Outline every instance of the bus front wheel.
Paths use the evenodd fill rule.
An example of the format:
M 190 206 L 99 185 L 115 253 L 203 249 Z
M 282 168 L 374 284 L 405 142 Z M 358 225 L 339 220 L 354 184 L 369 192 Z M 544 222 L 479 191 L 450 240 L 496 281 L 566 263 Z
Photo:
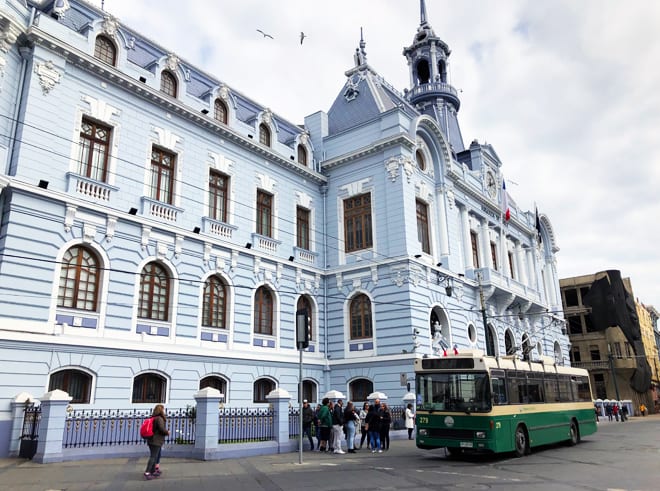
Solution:
M 522 457 L 529 453 L 529 445 L 528 438 L 526 430 L 523 425 L 519 425 L 516 429 L 515 434 L 515 453 L 516 457 Z

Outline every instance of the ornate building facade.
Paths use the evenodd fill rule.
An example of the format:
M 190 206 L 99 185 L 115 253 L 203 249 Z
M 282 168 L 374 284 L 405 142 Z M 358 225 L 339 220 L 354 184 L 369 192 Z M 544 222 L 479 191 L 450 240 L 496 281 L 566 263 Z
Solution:
M 304 353 L 303 397 L 316 402 L 329 389 L 341 390 L 350 400 L 363 401 L 372 391 L 383 391 L 395 402 L 411 389 L 413 357 L 441 354 L 445 349 L 480 348 L 491 354 L 537 358 L 542 355 L 569 362 L 555 260 L 558 249 L 550 220 L 542 213 L 519 209 L 506 193 L 501 162 L 493 146 L 473 141 L 465 147 L 457 118 L 461 101 L 447 78 L 450 50 L 429 25 L 424 1 L 420 2 L 420 24 L 404 54 L 412 85 L 399 93 L 368 63 L 364 39 L 360 41 L 342 89 L 327 112 L 318 111 L 296 125 L 200 69 L 106 13 L 82 1 L 49 2 L 0 0 L 0 210 L 0 442 L 7 439 L 10 401 L 21 392 L 37 397 L 55 388 L 69 392 L 75 405 L 98 408 L 150 407 L 155 401 L 185 408 L 200 387 L 217 387 L 231 406 L 267 404 L 266 395 L 276 387 L 298 396 L 298 355 L 295 331 L 296 311 L 309 312 L 311 340 Z

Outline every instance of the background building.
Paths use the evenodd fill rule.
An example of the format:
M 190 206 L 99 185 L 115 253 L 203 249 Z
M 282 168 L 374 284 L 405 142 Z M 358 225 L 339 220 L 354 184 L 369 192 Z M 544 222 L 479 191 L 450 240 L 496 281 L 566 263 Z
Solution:
M 658 372 L 658 353 L 651 313 L 642 303 L 634 302 L 633 309 L 637 319 L 636 333 L 627 336 L 619 322 L 609 322 L 604 324 L 594 319 L 590 299 L 594 294 L 593 285 L 596 280 L 603 277 L 604 273 L 599 273 L 568 278 L 560 279 L 561 292 L 571 345 L 570 352 L 572 366 L 589 369 L 595 399 L 632 400 L 636 412 L 642 402 L 649 408 L 654 408 L 657 402 Z M 615 295 L 608 295 L 608 303 L 622 310 L 628 310 L 624 300 Z M 635 387 L 634 377 L 648 369 L 648 382 L 639 387 Z M 634 298 L 632 286 L 629 278 L 625 278 L 622 282 L 629 298 Z
M 216 386 L 231 406 L 267 404 L 266 395 L 278 386 L 298 396 L 298 355 L 294 331 L 296 310 L 308 310 L 312 340 L 304 355 L 303 396 L 313 402 L 332 388 L 359 402 L 376 389 L 398 402 L 409 389 L 413 357 L 442 353 L 445 348 L 481 348 L 494 355 L 549 356 L 569 363 L 555 263 L 557 245 L 548 216 L 520 209 L 506 193 L 501 163 L 493 147 L 476 141 L 465 147 L 458 122 L 459 96 L 447 80 L 449 49 L 428 24 L 423 0 L 419 25 L 405 54 L 412 84 L 403 94 L 388 84 L 367 61 L 365 41 L 361 38 L 343 87 L 328 112 L 315 112 L 301 126 L 288 121 L 117 20 L 110 14 L 81 1 L 47 2 L 0 0 L 0 115 L 0 162 L 0 379 L 0 442 L 7 440 L 10 399 L 24 391 L 36 397 L 55 388 L 67 391 L 81 408 L 149 407 L 156 402 L 185 408 L 200 387 Z

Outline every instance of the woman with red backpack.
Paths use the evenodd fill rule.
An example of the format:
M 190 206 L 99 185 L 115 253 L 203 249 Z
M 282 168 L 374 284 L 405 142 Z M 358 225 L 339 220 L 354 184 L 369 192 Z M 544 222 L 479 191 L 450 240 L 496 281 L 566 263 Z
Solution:
M 160 469 L 156 467 L 160 457 L 161 448 L 165 441 L 165 437 L 169 435 L 166 425 L 165 407 L 161 404 L 155 406 L 151 416 L 153 424 L 153 435 L 147 438 L 147 442 L 150 450 L 150 456 L 144 474 L 145 479 L 150 480 L 160 476 Z

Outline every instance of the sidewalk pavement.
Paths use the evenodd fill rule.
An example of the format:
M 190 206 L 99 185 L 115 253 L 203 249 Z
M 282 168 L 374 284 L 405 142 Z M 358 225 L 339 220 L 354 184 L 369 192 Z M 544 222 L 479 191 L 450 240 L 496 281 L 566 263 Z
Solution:
M 317 489 L 319 481 L 329 478 L 324 471 L 342 472 L 342 485 L 354 481 L 354 489 L 389 487 L 387 481 L 375 486 L 364 482 L 364 466 L 385 466 L 398 456 L 417 451 L 414 441 L 393 432 L 390 449 L 380 453 L 373 453 L 365 446 L 353 454 L 337 454 L 307 450 L 303 452 L 301 465 L 299 452 L 215 461 L 202 461 L 167 457 L 167 447 L 164 447 L 161 465 L 163 476 L 151 481 L 144 480 L 143 473 L 148 457 L 146 449 L 143 458 L 122 458 L 42 464 L 23 459 L 0 459 L 0 491 L 77 491 L 162 490 L 183 491 L 188 489 L 198 491 L 228 489 L 232 491 Z M 344 439 L 342 448 L 347 448 Z M 349 467 L 355 472 L 348 472 Z

